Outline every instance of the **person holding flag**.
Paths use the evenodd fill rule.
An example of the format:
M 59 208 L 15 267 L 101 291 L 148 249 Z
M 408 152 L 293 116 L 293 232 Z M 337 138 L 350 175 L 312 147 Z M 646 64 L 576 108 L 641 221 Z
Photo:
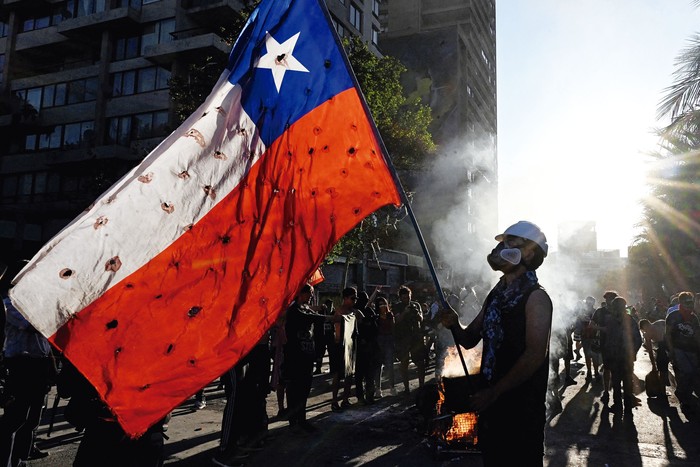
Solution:
M 263 0 L 252 14 L 231 51 L 228 64 L 206 101 L 150 154 L 43 247 L 16 278 L 11 300 L 22 315 L 84 374 L 130 436 L 137 437 L 207 383 L 218 377 L 250 351 L 341 237 L 375 210 L 388 205 L 399 206 L 405 197 L 322 0 Z
M 309 432 L 314 431 L 315 427 L 306 420 L 306 406 L 312 385 L 315 356 L 315 348 L 313 336 L 313 326 L 323 326 L 325 321 L 341 322 L 342 316 L 320 314 L 312 310 L 309 305 L 313 296 L 314 290 L 310 284 L 304 284 L 286 312 L 285 329 L 287 340 L 285 347 L 283 365 L 283 376 L 287 382 L 288 418 L 290 426 L 297 427 Z
M 456 343 L 470 349 L 483 340 L 481 370 L 482 388 L 470 396 L 470 407 L 479 414 L 478 431 L 485 467 L 498 467 L 512 464 L 513 452 L 517 453 L 519 466 L 542 466 L 544 459 L 544 430 L 546 419 L 545 399 L 547 391 L 549 360 L 549 341 L 552 319 L 552 303 L 549 296 L 539 283 L 535 271 L 542 263 L 548 252 L 547 239 L 539 227 L 526 220 L 512 225 L 494 239 L 499 242 L 486 259 L 493 270 L 504 274 L 487 297 L 480 312 L 465 329 L 460 326 L 458 313 L 451 308 L 442 313 L 442 323 L 452 330 Z

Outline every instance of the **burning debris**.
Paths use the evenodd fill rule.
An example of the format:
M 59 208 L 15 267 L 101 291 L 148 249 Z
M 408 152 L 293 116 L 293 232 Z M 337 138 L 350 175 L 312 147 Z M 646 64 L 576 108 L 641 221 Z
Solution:
M 470 374 L 466 375 L 456 346 L 446 347 L 441 371 L 436 378 L 437 384 L 431 387 L 432 394 L 426 395 L 419 400 L 418 404 L 427 421 L 426 428 L 428 443 L 434 450 L 434 455 L 438 459 L 444 456 L 458 456 L 468 454 L 480 453 L 478 446 L 478 416 L 475 412 L 471 412 L 468 407 L 469 396 L 474 392 L 476 376 L 471 374 L 474 370 L 472 366 L 480 361 L 480 351 L 467 351 L 461 349 L 465 357 L 464 361 Z

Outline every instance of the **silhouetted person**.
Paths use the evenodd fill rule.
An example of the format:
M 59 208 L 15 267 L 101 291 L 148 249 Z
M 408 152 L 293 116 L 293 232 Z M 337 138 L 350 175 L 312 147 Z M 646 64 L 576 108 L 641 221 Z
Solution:
M 491 269 L 504 273 L 487 297 L 480 312 L 465 329 L 460 326 L 457 312 L 451 309 L 443 313 L 443 324 L 454 330 L 455 340 L 466 348 L 472 348 L 483 340 L 481 375 L 484 386 L 469 398 L 470 409 L 479 413 L 479 444 L 483 454 L 484 465 L 488 467 L 500 467 L 508 465 L 543 466 L 544 448 L 545 406 L 549 369 L 548 350 L 552 318 L 552 302 L 538 281 L 535 271 L 542 263 L 547 253 L 548 247 L 545 236 L 537 225 L 521 220 L 496 237 L 498 244 L 487 257 Z

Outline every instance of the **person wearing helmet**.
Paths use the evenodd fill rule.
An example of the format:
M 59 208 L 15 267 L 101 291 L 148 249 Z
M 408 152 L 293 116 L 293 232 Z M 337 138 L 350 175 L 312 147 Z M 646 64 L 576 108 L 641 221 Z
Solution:
M 473 348 L 483 339 L 483 345 L 480 375 L 480 387 L 469 399 L 470 408 L 479 414 L 479 443 L 485 467 L 510 465 L 513 451 L 517 453 L 519 465 L 543 465 L 544 451 L 544 430 L 546 419 L 545 401 L 548 380 L 549 342 L 552 319 L 552 303 L 548 294 L 540 285 L 535 271 L 542 263 L 548 252 L 547 240 L 539 227 L 530 222 L 522 221 L 512 225 L 495 238 L 499 243 L 486 258 L 492 269 L 503 274 L 484 302 L 480 312 L 466 328 L 460 326 L 457 312 L 452 309 L 444 310 L 442 317 L 443 325 L 452 329 L 456 342 L 466 348 Z

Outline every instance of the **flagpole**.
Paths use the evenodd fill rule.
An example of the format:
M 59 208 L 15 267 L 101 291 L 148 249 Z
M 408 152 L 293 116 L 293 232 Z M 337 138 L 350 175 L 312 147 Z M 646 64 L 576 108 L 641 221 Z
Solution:
M 443 308 L 448 309 L 450 308 L 441 286 L 426 243 L 414 213 L 407 195 L 399 178 L 397 171 L 391 159 L 388 155 L 388 151 L 374 121 L 370 110 L 350 62 L 345 51 L 342 43 L 335 29 L 333 36 L 340 50 L 346 66 L 359 94 L 360 100 L 367 115 L 373 132 L 380 146 L 381 151 L 402 200 L 415 231 L 439 298 Z M 457 342 L 455 331 L 451 329 L 452 334 L 468 384 L 471 388 L 468 369 L 460 346 Z M 332 24 L 331 18 L 324 0 L 317 0 L 329 23 Z

